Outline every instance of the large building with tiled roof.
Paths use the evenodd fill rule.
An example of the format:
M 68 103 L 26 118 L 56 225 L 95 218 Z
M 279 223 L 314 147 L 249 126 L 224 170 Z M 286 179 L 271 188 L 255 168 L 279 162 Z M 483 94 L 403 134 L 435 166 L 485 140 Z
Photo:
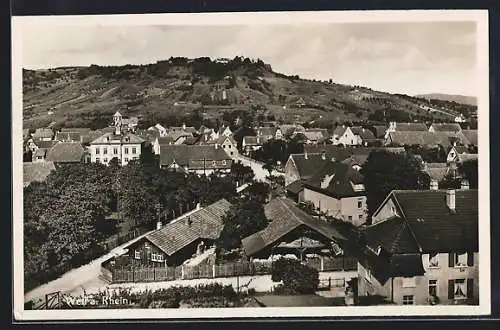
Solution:
M 461 126 L 457 123 L 433 123 L 429 128 L 429 132 L 452 132 L 457 133 L 461 131 L 462 130 Z
M 419 305 L 438 304 L 477 304 L 479 292 L 478 273 L 478 189 L 461 189 L 459 190 L 430 190 L 392 191 L 373 214 L 372 224 L 363 230 L 358 270 L 360 295 L 379 295 L 396 304 L 415 304 Z
M 187 213 L 183 216 L 165 225 L 158 224 L 156 230 L 148 234 L 141 239 L 127 246 L 129 262 L 137 265 L 160 266 L 178 266 L 198 252 L 200 252 L 200 247 L 208 248 L 213 245 L 220 235 L 224 227 L 223 219 L 231 207 L 231 203 L 224 199 L 218 201 L 205 207 L 198 207 L 194 210 Z
M 57 142 L 53 147 L 48 150 L 46 158 L 48 162 L 49 161 L 59 164 L 79 163 L 84 160 L 84 156 L 85 150 L 79 142 Z
M 230 172 L 232 163 L 232 159 L 220 145 L 189 145 L 183 144 L 179 145 L 171 144 L 160 144 L 160 167 L 167 169 L 172 169 L 181 168 L 185 171 L 203 175 L 209 175 L 213 173 L 217 173 L 224 175 Z
M 384 143 L 387 146 L 409 146 L 416 145 L 432 147 L 433 146 L 440 146 L 447 148 L 456 144 L 461 145 L 468 145 L 468 139 L 460 132 L 456 133 L 454 132 L 440 132 L 418 131 L 406 131 L 402 132 L 396 131 L 394 132 L 389 132 Z
M 113 158 L 117 158 L 120 165 L 127 165 L 129 161 L 139 159 L 142 151 L 142 147 L 145 140 L 137 135 L 122 130 L 122 115 L 117 111 L 113 117 L 114 121 L 114 131 L 105 133 L 91 142 L 90 145 L 90 155 L 91 162 L 102 163 L 107 165 Z

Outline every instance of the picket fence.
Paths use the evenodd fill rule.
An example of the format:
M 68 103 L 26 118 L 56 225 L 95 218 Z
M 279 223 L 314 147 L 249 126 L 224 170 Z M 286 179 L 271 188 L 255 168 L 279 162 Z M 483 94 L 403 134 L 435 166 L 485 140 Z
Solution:
M 258 262 L 236 262 L 220 264 L 204 264 L 193 266 L 184 265 L 175 267 L 155 267 L 115 268 L 111 270 L 111 283 L 140 282 L 146 282 L 165 281 L 228 277 L 241 276 L 267 275 L 271 273 L 271 262 Z M 356 269 L 357 265 L 357 261 L 353 258 L 325 259 L 321 260 L 311 260 L 306 262 L 307 265 L 320 271 L 351 271 Z

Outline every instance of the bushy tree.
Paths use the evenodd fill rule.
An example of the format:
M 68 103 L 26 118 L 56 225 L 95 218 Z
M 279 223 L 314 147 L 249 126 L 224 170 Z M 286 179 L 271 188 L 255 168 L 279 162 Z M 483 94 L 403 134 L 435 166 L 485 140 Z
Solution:
M 284 288 L 291 293 L 300 294 L 314 294 L 318 287 L 319 283 L 319 275 L 318 271 L 303 264 L 300 261 L 293 259 L 280 258 L 272 264 L 271 275 L 272 282 L 282 282 Z
M 365 164 L 361 170 L 364 180 L 367 196 L 368 214 L 372 215 L 375 210 L 379 207 L 381 203 L 392 190 L 401 189 L 429 189 L 430 179 L 429 175 L 423 171 L 423 164 L 416 158 L 405 154 L 393 153 L 385 151 L 372 151 Z

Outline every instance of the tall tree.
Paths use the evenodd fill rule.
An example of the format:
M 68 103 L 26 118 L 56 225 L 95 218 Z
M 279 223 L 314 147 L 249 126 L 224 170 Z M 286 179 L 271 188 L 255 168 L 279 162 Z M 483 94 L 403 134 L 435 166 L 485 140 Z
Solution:
M 469 181 L 469 185 L 471 189 L 477 189 L 478 187 L 478 162 L 479 161 L 477 159 L 469 160 L 460 163 L 458 167 L 458 171 L 462 174 L 463 177 Z
M 429 175 L 423 171 L 422 164 L 417 158 L 403 154 L 393 153 L 385 151 L 373 151 L 369 156 L 366 163 L 361 170 L 361 173 L 364 177 L 364 183 L 367 194 L 367 199 L 368 213 L 371 216 L 385 198 L 392 190 L 399 189 L 429 189 L 430 179 Z

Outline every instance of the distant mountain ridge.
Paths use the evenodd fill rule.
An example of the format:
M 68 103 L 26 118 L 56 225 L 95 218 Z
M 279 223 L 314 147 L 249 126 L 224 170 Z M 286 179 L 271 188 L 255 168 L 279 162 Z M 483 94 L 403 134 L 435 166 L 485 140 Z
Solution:
M 468 96 L 455 94 L 433 93 L 430 93 L 428 94 L 424 94 L 416 95 L 414 96 L 418 98 L 433 99 L 452 102 L 477 106 L 477 98 L 472 96 Z
M 274 71 L 271 66 L 263 61 L 240 57 L 213 60 L 207 57 L 191 59 L 183 57 L 172 57 L 166 60 L 144 65 L 68 67 L 38 70 L 23 69 L 23 125 L 27 128 L 45 127 L 50 124 L 60 127 L 90 127 L 96 129 L 106 125 L 117 110 L 126 116 L 141 116 L 140 126 L 160 123 L 173 125 L 174 120 L 184 121 L 184 117 L 198 109 L 206 120 L 217 120 L 224 112 L 237 110 L 256 111 L 256 115 L 263 115 L 287 122 L 305 123 L 311 121 L 337 122 L 371 120 L 376 121 L 435 121 L 451 121 L 461 112 L 467 117 L 477 109 L 473 106 L 437 100 L 432 102 L 407 95 L 382 92 L 366 87 L 337 84 L 331 79 L 326 81 L 303 79 L 296 75 L 286 75 Z

